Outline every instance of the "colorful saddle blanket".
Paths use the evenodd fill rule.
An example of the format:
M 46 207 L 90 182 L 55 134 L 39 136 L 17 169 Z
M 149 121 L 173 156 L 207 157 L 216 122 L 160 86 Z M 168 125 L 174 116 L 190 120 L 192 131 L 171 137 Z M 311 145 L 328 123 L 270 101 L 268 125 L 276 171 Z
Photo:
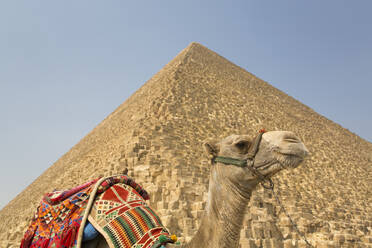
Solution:
M 149 199 L 147 192 L 139 185 L 127 176 L 123 175 L 107 178 L 101 183 L 98 189 L 95 202 L 88 218 L 90 222 L 105 238 L 111 248 L 148 248 L 159 247 L 169 242 L 174 243 L 176 238 L 170 237 L 169 233 L 153 210 L 144 201 Z M 25 234 L 21 244 L 21 248 L 34 248 L 38 247 L 45 248 L 49 247 L 60 248 L 77 247 L 77 235 L 90 195 L 98 179 L 96 179 L 70 190 L 64 191 L 55 191 L 44 196 L 30 225 Z

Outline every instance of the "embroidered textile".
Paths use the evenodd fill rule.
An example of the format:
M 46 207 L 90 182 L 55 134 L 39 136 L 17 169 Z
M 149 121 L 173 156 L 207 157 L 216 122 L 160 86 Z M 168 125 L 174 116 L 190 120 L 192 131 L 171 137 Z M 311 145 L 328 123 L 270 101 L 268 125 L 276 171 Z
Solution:
M 21 248 L 33 248 L 40 247 L 44 248 L 51 247 L 56 248 L 75 247 L 77 235 L 84 212 L 89 199 L 90 194 L 98 178 L 82 185 L 66 191 L 55 191 L 44 196 L 28 229 L 27 230 L 21 243 Z M 148 193 L 142 187 L 126 176 L 122 175 L 108 178 L 102 182 L 98 189 L 97 194 L 104 192 L 113 185 L 118 184 L 125 185 L 138 195 L 142 200 L 149 199 Z
M 116 184 L 100 195 L 96 200 L 90 213 L 89 220 L 94 227 L 104 235 L 111 248 L 146 248 L 159 247 L 163 244 L 173 242 L 167 230 L 162 224 L 160 219 L 137 192 L 137 191 L 125 184 Z

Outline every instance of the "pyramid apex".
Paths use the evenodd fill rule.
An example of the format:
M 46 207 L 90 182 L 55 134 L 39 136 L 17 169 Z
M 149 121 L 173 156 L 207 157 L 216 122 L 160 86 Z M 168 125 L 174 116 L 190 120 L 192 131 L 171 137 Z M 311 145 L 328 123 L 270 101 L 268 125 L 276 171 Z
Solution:
M 188 46 L 187 48 L 198 47 L 206 47 L 197 42 L 191 42 Z
M 211 50 L 209 49 L 205 46 L 204 46 L 201 44 L 197 42 L 191 42 L 184 50 L 186 53 L 196 49 L 200 49 Z

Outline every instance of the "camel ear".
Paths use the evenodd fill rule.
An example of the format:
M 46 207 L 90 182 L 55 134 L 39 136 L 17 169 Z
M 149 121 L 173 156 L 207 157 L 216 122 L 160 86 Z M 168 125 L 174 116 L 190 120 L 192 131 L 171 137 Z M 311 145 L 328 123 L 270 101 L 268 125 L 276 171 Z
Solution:
M 217 141 L 211 140 L 204 142 L 204 148 L 206 152 L 208 155 L 217 156 L 220 150 L 219 143 L 218 145 Z

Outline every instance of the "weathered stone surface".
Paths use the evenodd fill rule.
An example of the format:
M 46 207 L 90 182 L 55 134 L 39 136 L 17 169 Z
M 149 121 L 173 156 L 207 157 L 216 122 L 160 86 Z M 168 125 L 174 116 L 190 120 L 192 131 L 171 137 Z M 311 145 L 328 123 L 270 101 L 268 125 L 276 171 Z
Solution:
M 71 187 L 101 175 L 117 174 L 128 168 L 130 174 L 151 193 L 150 203 L 157 211 L 167 226 L 183 240 L 189 240 L 196 230 L 206 201 L 209 170 L 209 161 L 201 149 L 202 141 L 208 138 L 220 139 L 234 133 L 254 134 L 261 128 L 272 130 L 289 130 L 295 132 L 311 151 L 310 158 L 300 167 L 292 171 L 283 171 L 274 177 L 275 189 L 286 209 L 310 242 L 318 247 L 371 247 L 372 225 L 372 145 L 359 137 L 315 112 L 301 103 L 199 44 L 192 43 L 127 100 L 5 207 L 0 211 L 0 247 L 18 247 L 23 234 L 42 195 L 56 188 L 62 189 Z M 244 228 L 241 233 L 241 247 L 305 247 L 301 237 L 297 233 L 269 190 L 259 187 L 252 197 Z

